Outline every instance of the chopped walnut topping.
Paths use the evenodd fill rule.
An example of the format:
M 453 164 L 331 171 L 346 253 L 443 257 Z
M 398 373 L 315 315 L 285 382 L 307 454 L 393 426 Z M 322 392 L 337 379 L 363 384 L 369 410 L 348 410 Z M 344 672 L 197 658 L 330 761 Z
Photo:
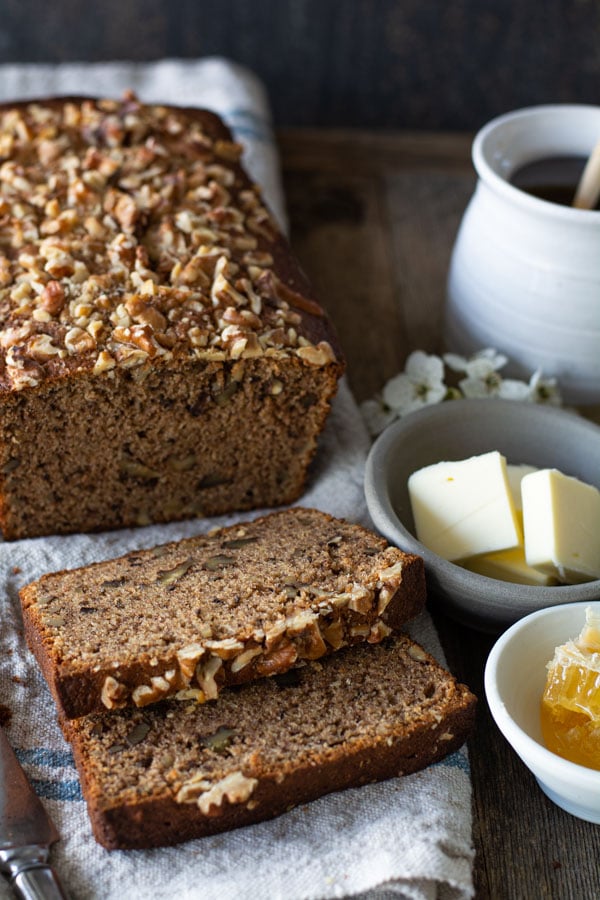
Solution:
M 220 640 L 207 640 L 205 643 L 205 648 L 223 660 L 229 660 L 235 658 L 244 648 L 245 644 L 234 638 L 228 638 Z
M 371 629 L 369 625 L 354 625 L 350 627 L 349 632 L 352 637 L 368 638 L 371 632 Z
M 280 620 L 270 627 L 266 632 L 264 638 L 264 646 L 267 651 L 269 651 L 277 645 L 286 631 L 286 624 L 285 620 Z M 255 633 L 255 638 L 258 639 L 258 637 Z
M 50 335 L 41 333 L 31 338 L 26 345 L 29 356 L 40 362 L 46 361 L 57 355 L 64 355 L 65 351 L 61 349 L 54 344 Z
M 217 656 L 211 656 L 207 661 L 198 665 L 196 669 L 196 679 L 207 700 L 216 699 L 218 695 L 218 686 L 215 679 L 217 673 L 223 664 L 222 659 Z
M 40 304 L 44 310 L 53 315 L 57 315 L 62 309 L 65 303 L 66 297 L 64 287 L 57 281 L 49 281 L 44 288 L 40 296 Z
M 339 619 L 329 624 L 321 627 L 321 631 L 326 642 L 335 650 L 340 649 L 344 644 L 344 631 L 341 619 Z
M 176 674 L 175 670 L 169 670 L 162 676 L 155 676 L 150 679 L 150 685 L 143 685 L 136 687 L 132 693 L 132 699 L 136 706 L 141 707 L 154 703 L 171 693 L 173 689 L 173 685 L 176 679 Z
M 205 652 L 204 648 L 200 644 L 194 643 L 181 648 L 177 653 L 177 660 L 179 664 L 180 670 L 183 677 L 188 684 L 194 675 L 196 668 L 198 662 Z
M 24 324 L 4 329 L 0 332 L 0 347 L 6 350 L 25 341 L 32 333 L 32 326 L 29 322 Z
M 416 661 L 421 662 L 425 662 L 427 659 L 427 655 L 423 649 L 417 645 L 411 645 L 408 650 L 409 655 Z
M 402 561 L 398 561 L 387 568 L 383 569 L 379 572 L 379 580 L 377 585 L 379 589 L 378 596 L 377 614 L 381 615 L 385 610 L 395 595 L 401 583 L 404 565 Z
M 96 345 L 96 342 L 92 335 L 77 326 L 73 326 L 66 334 L 64 340 L 67 351 L 72 354 L 81 354 L 94 349 Z
M 254 658 L 262 653 L 262 647 L 252 647 L 239 654 L 233 661 L 231 664 L 231 672 L 236 673 L 240 671 L 248 665 Z
M 308 345 L 301 346 L 297 351 L 298 356 L 310 364 L 316 366 L 323 366 L 335 360 L 335 355 L 329 343 L 325 341 L 321 341 L 316 346 Z
M 298 613 L 286 621 L 286 627 L 287 635 L 292 639 L 299 659 L 316 659 L 325 654 L 327 649 L 322 637 L 317 622 L 319 614 L 308 610 Z
M 133 368 L 179 357 L 212 361 L 297 356 L 309 365 L 326 366 L 335 362 L 335 353 L 326 341 L 310 340 L 303 324 L 305 317 L 323 317 L 322 307 L 276 274 L 280 236 L 257 188 L 251 186 L 239 167 L 240 145 L 213 134 L 214 126 L 187 111 L 150 106 L 125 98 L 121 101 L 91 101 L 24 105 L 0 112 L 0 331 L 0 358 L 6 356 L 5 375 L 0 365 L 0 390 L 32 388 L 48 377 L 87 368 L 97 377 L 110 377 L 113 368 Z M 7 356 L 12 346 L 19 347 L 19 364 Z
M 226 798 L 231 804 L 245 802 L 251 795 L 258 784 L 257 779 L 244 776 L 240 770 L 231 773 L 216 783 L 211 782 L 203 773 L 199 773 L 183 785 L 179 790 L 175 798 L 177 803 L 189 803 L 196 802 L 201 812 L 205 815 L 218 815 Z
M 392 633 L 392 629 L 380 620 L 379 620 L 374 623 L 367 637 L 367 643 L 379 643 L 386 637 L 387 637 Z
M 278 643 L 274 648 L 256 660 L 256 673 L 260 676 L 267 676 L 283 672 L 292 667 L 298 658 L 298 651 L 290 639 L 286 638 Z
M 350 596 L 348 604 L 348 608 L 353 611 L 363 614 L 367 613 L 371 610 L 373 602 L 373 592 L 364 586 L 354 582 L 349 592 Z
M 101 700 L 104 706 L 108 709 L 116 709 L 124 707 L 126 704 L 127 690 L 126 686 L 120 683 L 113 676 L 107 676 L 104 681 L 101 693 Z
M 386 568 L 382 569 L 379 573 L 379 577 L 380 581 L 385 582 L 395 581 L 397 585 L 402 574 L 404 566 L 403 561 L 399 561 L 394 564 Z
M 116 363 L 112 356 L 106 351 L 102 350 L 98 355 L 94 368 L 94 374 L 99 374 L 110 370 L 115 367 Z
M 181 701 L 193 700 L 199 703 L 205 702 L 207 698 L 202 690 L 198 688 L 186 688 L 179 691 L 174 695 L 174 700 Z

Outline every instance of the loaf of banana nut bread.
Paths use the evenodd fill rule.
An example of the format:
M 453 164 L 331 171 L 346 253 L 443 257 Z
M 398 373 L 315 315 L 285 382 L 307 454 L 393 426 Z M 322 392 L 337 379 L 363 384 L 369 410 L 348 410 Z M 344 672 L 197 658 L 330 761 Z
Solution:
M 241 150 L 218 117 L 207 111 L 143 105 L 130 94 L 121 101 L 65 98 L 0 107 L 0 523 L 5 539 L 136 525 L 290 503 L 299 495 L 344 364 L 334 331 L 261 198 L 240 164 Z
M 476 698 L 404 634 L 363 649 L 349 648 L 323 661 L 312 661 L 283 675 L 224 691 L 215 703 L 165 701 L 146 710 L 127 710 L 62 722 L 66 737 L 71 741 L 96 840 L 109 849 L 144 848 L 176 843 L 264 820 L 330 792 L 416 771 L 458 749 L 472 727 Z
M 400 551 L 372 532 L 316 510 L 294 508 L 211 533 L 77 569 L 46 575 L 20 591 L 26 636 L 63 714 L 69 718 L 128 705 L 145 706 L 168 696 L 202 701 L 216 698 L 220 686 L 280 673 L 307 659 L 315 659 L 349 644 L 379 641 L 422 610 L 425 600 L 423 560 Z

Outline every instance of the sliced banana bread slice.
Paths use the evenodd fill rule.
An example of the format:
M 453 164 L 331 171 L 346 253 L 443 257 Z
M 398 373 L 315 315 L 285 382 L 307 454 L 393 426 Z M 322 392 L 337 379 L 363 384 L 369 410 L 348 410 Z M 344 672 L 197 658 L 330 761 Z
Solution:
M 216 833 L 271 818 L 297 805 L 334 791 L 416 771 L 456 750 L 464 741 L 474 720 L 475 697 L 407 636 L 399 634 L 375 646 L 346 649 L 325 660 L 312 661 L 285 674 L 222 692 L 216 703 L 166 701 L 145 710 L 131 709 L 62 722 L 73 749 L 96 840 L 109 849 L 158 847 Z
M 26 637 L 58 703 L 67 718 L 128 705 L 145 706 L 173 694 L 181 699 L 214 700 L 221 684 L 236 684 L 287 670 L 301 660 L 317 658 L 350 643 L 377 642 L 418 613 L 425 603 L 425 586 L 422 559 L 401 552 L 370 531 L 315 510 L 296 508 L 204 535 L 77 569 L 49 574 L 21 590 Z

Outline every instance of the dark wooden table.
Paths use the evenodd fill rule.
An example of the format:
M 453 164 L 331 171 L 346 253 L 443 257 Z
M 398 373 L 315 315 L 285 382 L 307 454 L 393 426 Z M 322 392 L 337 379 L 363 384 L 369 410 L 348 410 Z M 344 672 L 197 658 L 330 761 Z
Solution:
M 376 134 L 361 132 L 286 130 L 278 133 L 291 226 L 292 244 L 336 324 L 347 357 L 349 382 L 358 401 L 371 397 L 388 378 L 400 371 L 410 350 L 440 351 L 446 275 L 455 234 L 475 181 L 470 161 L 470 136 L 446 134 Z M 482 671 L 495 638 L 466 628 L 435 612 L 435 619 L 451 670 L 480 697 L 477 726 L 469 745 L 472 772 L 476 891 L 479 898 L 591 898 L 600 896 L 600 827 L 575 819 L 550 803 L 497 729 L 485 702 Z

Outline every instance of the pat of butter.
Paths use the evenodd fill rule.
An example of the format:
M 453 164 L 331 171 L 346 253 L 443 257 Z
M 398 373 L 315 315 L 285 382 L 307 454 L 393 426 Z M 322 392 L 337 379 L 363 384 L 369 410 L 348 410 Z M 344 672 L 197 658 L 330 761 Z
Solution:
M 499 452 L 494 451 L 465 460 L 442 462 L 421 469 L 411 475 L 407 482 L 417 536 L 424 545 L 447 560 L 455 561 L 480 554 L 512 548 L 522 544 L 522 538 L 508 482 L 506 460 Z
M 597 488 L 566 475 L 555 469 L 544 469 L 524 477 L 521 483 L 526 560 L 529 565 L 555 575 L 561 581 L 568 583 L 578 583 L 600 578 L 600 492 Z
M 526 475 L 538 471 L 538 468 L 525 464 L 518 465 L 509 463 L 507 466 L 507 474 L 509 486 L 517 513 L 522 512 L 521 482 Z
M 483 555 L 466 560 L 461 564 L 466 568 L 478 574 L 499 580 L 526 585 L 550 586 L 557 583 L 556 577 L 551 574 L 537 570 L 527 564 L 523 547 L 516 548 Z
M 549 586 L 557 583 L 556 577 L 549 573 L 543 572 L 528 565 L 525 556 L 524 548 L 520 546 L 515 548 L 482 555 L 465 560 L 462 565 L 469 570 L 487 577 L 518 584 L 544 586 Z M 525 464 L 507 464 L 507 477 L 519 524 L 523 527 L 521 487 L 521 482 L 526 475 L 538 471 L 536 467 Z

